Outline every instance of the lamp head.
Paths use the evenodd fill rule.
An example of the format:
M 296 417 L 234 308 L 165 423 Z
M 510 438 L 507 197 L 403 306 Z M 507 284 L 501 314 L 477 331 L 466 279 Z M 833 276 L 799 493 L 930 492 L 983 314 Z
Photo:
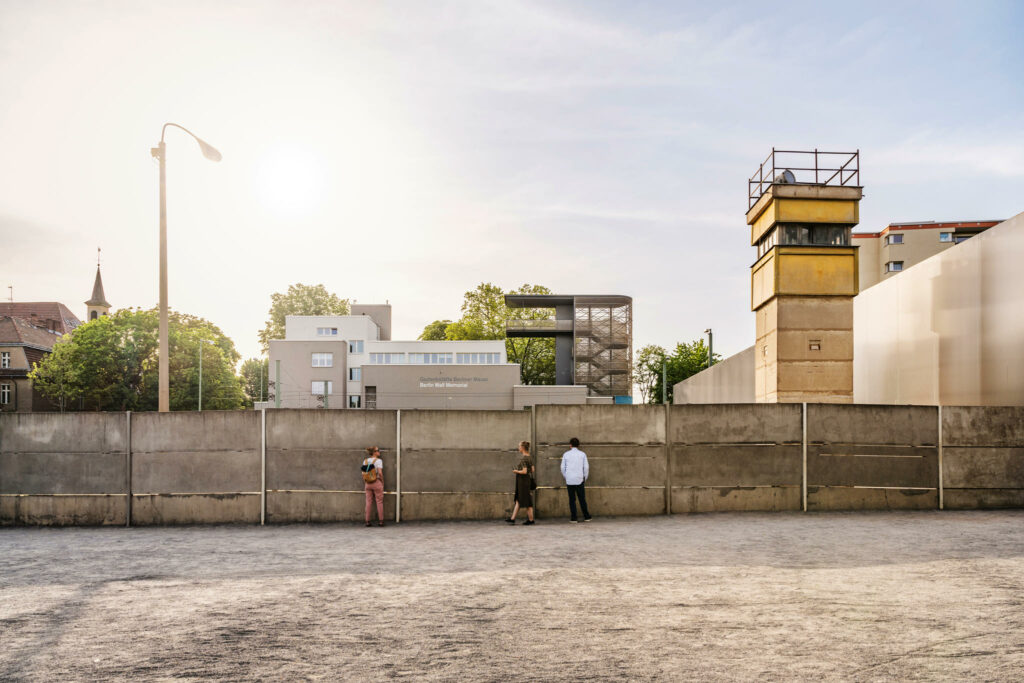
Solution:
M 196 139 L 201 149 L 203 155 L 208 159 L 215 162 L 219 162 L 223 159 L 221 153 L 216 148 L 196 136 Z

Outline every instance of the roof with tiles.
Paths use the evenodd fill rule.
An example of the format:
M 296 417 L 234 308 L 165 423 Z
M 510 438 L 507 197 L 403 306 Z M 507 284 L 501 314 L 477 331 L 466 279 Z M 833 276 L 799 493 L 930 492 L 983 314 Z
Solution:
M 23 319 L 9 316 L 0 316 L 0 345 L 23 345 L 49 351 L 62 334 L 45 328 L 34 325 Z
M 7 316 L 20 318 L 32 325 L 56 332 L 60 334 L 70 333 L 82 323 L 66 306 L 58 302 L 0 302 L 0 316 Z

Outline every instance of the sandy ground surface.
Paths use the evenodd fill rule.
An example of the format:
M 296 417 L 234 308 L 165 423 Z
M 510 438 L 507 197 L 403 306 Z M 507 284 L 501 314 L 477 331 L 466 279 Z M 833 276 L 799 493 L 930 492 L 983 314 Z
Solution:
M 405 523 L 381 529 L 347 525 L 263 527 L 0 529 L 0 678 L 41 680 L 117 678 L 374 679 L 402 677 L 431 680 L 794 679 L 856 680 L 923 679 L 1021 680 L 1024 676 L 1024 511 L 998 512 L 771 514 L 731 514 L 609 519 L 576 525 L 554 520 L 511 528 L 500 522 Z

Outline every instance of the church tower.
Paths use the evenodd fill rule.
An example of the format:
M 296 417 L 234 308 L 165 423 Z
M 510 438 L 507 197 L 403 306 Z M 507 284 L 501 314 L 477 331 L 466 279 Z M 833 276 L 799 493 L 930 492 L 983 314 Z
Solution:
M 91 298 L 83 303 L 87 304 L 86 322 L 94 320 L 101 316 L 108 315 L 111 304 L 106 301 L 103 286 L 100 270 L 99 254 L 100 250 L 98 248 L 97 267 L 95 280 Z

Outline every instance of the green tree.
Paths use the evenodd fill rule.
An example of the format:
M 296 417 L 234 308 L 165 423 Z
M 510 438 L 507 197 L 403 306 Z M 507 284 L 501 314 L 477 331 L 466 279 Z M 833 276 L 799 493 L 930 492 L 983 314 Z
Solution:
M 446 327 L 446 339 L 454 340 L 505 339 L 508 362 L 519 363 L 521 367 L 521 381 L 525 384 L 555 384 L 555 340 L 551 338 L 506 338 L 506 325 L 510 320 L 525 319 L 550 319 L 553 315 L 553 309 L 509 309 L 504 302 L 505 292 L 499 287 L 490 283 L 482 283 L 473 290 L 465 293 L 461 318 Z M 551 294 L 550 290 L 544 286 L 526 284 L 516 289 L 509 290 L 506 294 Z
M 63 412 L 84 395 L 79 381 L 78 370 L 74 355 L 74 346 L 69 335 L 64 335 L 55 345 L 43 364 L 37 363 L 29 373 L 29 377 L 34 387 L 44 396 L 50 399 Z
M 666 356 L 666 352 L 663 347 L 655 345 L 646 345 L 637 352 L 634 363 L 633 376 L 634 382 L 640 391 L 642 403 L 661 403 L 660 394 L 655 395 L 654 390 L 662 374 L 662 363 Z
M 447 339 L 446 333 L 448 328 L 452 323 L 452 320 L 435 320 L 427 325 L 419 336 L 418 340 L 443 340 Z
M 707 368 L 708 364 L 708 347 L 702 338 L 689 343 L 678 343 L 672 353 L 667 356 L 667 397 L 668 403 L 673 403 L 673 389 L 675 384 Z M 652 389 L 652 394 L 648 398 L 648 403 L 661 403 L 662 391 L 662 374 L 659 366 Z M 715 361 L 720 360 L 720 356 L 715 353 Z
M 246 399 L 246 407 L 251 407 L 255 401 L 268 400 L 269 360 L 265 359 L 250 358 L 243 362 L 240 371 L 240 380 Z
M 38 388 L 44 396 L 58 404 L 61 400 L 61 385 L 68 388 L 64 394 L 65 406 L 68 398 L 81 397 L 87 410 L 156 410 L 158 406 L 158 310 L 125 309 L 84 324 L 60 344 L 67 344 L 58 354 L 50 354 L 34 368 L 32 375 L 39 378 Z M 169 323 L 170 410 L 192 410 L 198 407 L 199 351 L 203 351 L 203 408 L 216 409 L 236 409 L 244 405 L 244 396 L 234 369 L 239 357 L 232 341 L 216 326 L 201 318 L 171 311 Z
M 286 293 L 275 293 L 271 295 L 271 306 L 268 313 L 269 317 L 263 330 L 257 334 L 263 352 L 268 352 L 270 340 L 285 338 L 285 319 L 287 315 L 347 315 L 350 309 L 348 300 L 339 298 L 336 294 L 331 293 L 321 284 L 311 286 L 298 283 L 289 286 Z

